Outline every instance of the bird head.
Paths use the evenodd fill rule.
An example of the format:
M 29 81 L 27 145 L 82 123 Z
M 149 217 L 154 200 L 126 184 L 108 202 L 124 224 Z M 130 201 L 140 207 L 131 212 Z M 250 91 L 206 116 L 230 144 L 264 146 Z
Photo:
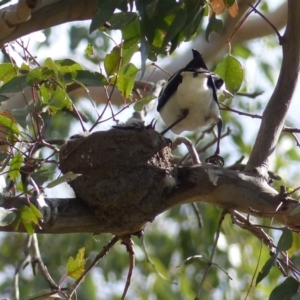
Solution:
M 233 98 L 234 96 L 233 94 L 226 89 L 225 83 L 223 79 L 217 75 L 215 74 L 213 74 L 212 77 L 214 81 L 216 88 L 218 96 L 222 94 L 228 98 Z

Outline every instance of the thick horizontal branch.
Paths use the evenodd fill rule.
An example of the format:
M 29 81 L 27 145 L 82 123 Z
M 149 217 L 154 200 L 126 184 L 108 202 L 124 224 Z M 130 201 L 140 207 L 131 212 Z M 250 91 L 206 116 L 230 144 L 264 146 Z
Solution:
M 82 200 L 74 198 L 48 198 L 44 200 L 48 206 L 43 208 L 42 211 L 44 218 L 40 226 L 35 228 L 37 233 L 50 233 L 54 234 L 61 233 L 90 232 L 97 233 L 98 231 L 99 222 L 90 209 L 84 204 Z M 28 204 L 27 198 L 13 198 L 7 197 L 1 206 L 8 209 L 13 208 L 19 209 L 23 206 Z M 27 232 L 21 223 L 18 229 L 14 229 L 11 225 L 4 227 L 0 227 L 0 231 L 17 232 Z M 30 200 L 34 205 L 38 207 L 37 199 L 31 198 Z M 100 232 L 104 232 L 100 225 Z
M 77 1 L 67 0 L 55 1 L 47 0 L 41 2 L 33 12 L 30 20 L 21 24 L 8 36 L 0 40 L 0 48 L 2 48 L 4 44 L 10 42 L 30 33 L 52 27 L 61 24 L 74 21 L 91 19 L 96 10 L 97 2 L 96 0 L 82 1 Z
M 156 216 L 172 207 L 186 203 L 197 202 L 206 202 L 220 207 L 224 209 L 235 210 L 255 216 L 263 218 L 271 218 L 295 230 L 300 229 L 300 213 L 291 216 L 291 212 L 299 205 L 297 201 L 292 200 L 284 195 L 279 193 L 263 181 L 246 173 L 233 171 L 219 168 L 209 164 L 205 165 L 178 169 L 178 180 L 180 183 L 161 203 L 161 198 L 156 204 L 156 199 L 152 199 L 156 209 L 144 217 L 145 222 L 141 227 Z M 92 211 L 80 199 L 46 199 L 49 208 L 43 213 L 46 215 L 45 221 L 41 223 L 40 228 L 36 228 L 36 233 L 63 233 L 86 232 L 96 233 L 111 232 L 107 224 L 96 218 Z M 27 204 L 26 198 L 6 198 L 3 206 L 7 208 L 13 207 L 18 208 Z M 16 231 L 10 226 L 0 228 L 0 231 L 21 232 L 25 232 L 24 226 L 20 226 Z M 131 213 L 132 220 L 139 219 L 137 215 L 146 213 L 135 208 Z M 31 199 L 32 203 L 37 204 L 35 199 Z M 123 224 L 125 232 L 127 224 Z M 116 216 L 116 218 L 121 218 L 121 216 Z

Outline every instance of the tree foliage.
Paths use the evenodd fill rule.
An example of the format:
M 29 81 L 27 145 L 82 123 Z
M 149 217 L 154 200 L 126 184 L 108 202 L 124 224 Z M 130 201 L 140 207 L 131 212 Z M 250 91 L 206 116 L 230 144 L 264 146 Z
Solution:
M 75 3 L 69 0 L 32 2 L 20 0 L 17 5 L 7 7 L 1 2 L 0 42 L 3 54 L 0 70 L 0 150 L 1 168 L 0 229 L 9 232 L 1 234 L 0 296 L 15 299 L 44 299 L 48 297 L 68 299 L 116 299 L 123 297 L 145 299 L 209 299 L 213 297 L 224 299 L 299 299 L 299 212 L 297 193 L 300 160 L 297 121 L 287 111 L 293 98 L 299 72 L 300 42 L 298 31 L 300 19 L 298 0 L 290 0 L 282 6 L 270 8 L 268 0 L 255 2 L 226 0 L 148 1 L 101 0 Z M 115 147 L 117 139 L 126 136 L 109 129 L 128 120 L 132 114 L 149 124 L 152 118 L 159 119 L 155 129 L 165 127 L 153 110 L 160 78 L 166 78 L 190 60 L 192 46 L 203 54 L 211 69 L 224 79 L 227 87 L 235 95 L 235 99 L 219 99 L 226 130 L 221 141 L 223 155 L 226 163 L 224 169 L 208 165 L 195 166 L 184 147 L 174 150 L 174 160 L 165 162 L 178 183 L 176 189 L 164 192 L 162 201 L 158 195 L 164 178 L 152 184 L 146 169 L 135 173 L 136 167 L 152 146 L 147 140 L 160 135 L 152 133 L 137 142 L 139 133 L 128 133 L 122 146 Z M 80 137 L 78 150 L 95 152 L 100 166 L 111 160 L 114 167 L 97 173 L 104 185 L 113 183 L 123 206 L 113 207 L 116 196 L 93 211 L 85 207 L 80 199 L 69 199 L 66 191 L 68 183 L 72 185 L 84 172 L 86 164 L 78 167 L 81 152 L 63 175 L 59 168 L 59 159 L 69 156 L 70 151 L 60 149 L 66 138 L 79 131 L 85 132 Z M 99 220 L 102 211 L 115 213 L 115 222 L 122 219 L 122 212 L 133 222 L 141 216 L 139 210 L 133 211 L 133 193 L 139 193 L 144 189 L 151 194 L 156 208 L 142 216 L 148 221 L 143 237 L 141 232 L 130 232 L 133 236 L 115 233 L 107 221 Z M 202 161 L 216 140 L 211 127 L 204 130 L 185 134 L 194 143 Z M 34 44 L 18 38 L 38 30 L 43 30 L 45 41 Z M 96 148 L 89 143 L 88 133 L 98 131 L 103 144 Z M 65 43 L 59 31 L 68 29 L 68 43 L 57 50 L 52 47 L 56 40 Z M 128 173 L 126 184 L 110 175 Z M 122 196 L 121 189 L 125 185 L 132 190 L 129 197 Z M 120 158 L 113 160 L 114 150 L 122 149 Z M 60 24 L 76 20 L 89 20 L 83 23 Z M 123 229 L 130 225 L 120 222 Z M 258 16 L 251 22 L 253 13 Z

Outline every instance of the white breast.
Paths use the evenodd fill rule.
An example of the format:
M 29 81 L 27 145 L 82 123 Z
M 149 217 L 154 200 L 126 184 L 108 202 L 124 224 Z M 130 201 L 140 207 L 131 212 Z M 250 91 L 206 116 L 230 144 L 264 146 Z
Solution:
M 193 131 L 206 125 L 212 122 L 217 122 L 220 118 L 218 105 L 213 97 L 213 91 L 207 85 L 207 74 L 200 74 L 196 77 L 193 77 L 193 72 L 182 72 L 182 83 L 178 86 L 177 90 L 169 99 L 160 112 L 160 114 L 165 123 L 169 126 L 177 120 L 181 115 L 183 110 L 187 109 L 189 112 L 186 118 L 170 129 L 176 134 L 179 134 L 184 131 Z

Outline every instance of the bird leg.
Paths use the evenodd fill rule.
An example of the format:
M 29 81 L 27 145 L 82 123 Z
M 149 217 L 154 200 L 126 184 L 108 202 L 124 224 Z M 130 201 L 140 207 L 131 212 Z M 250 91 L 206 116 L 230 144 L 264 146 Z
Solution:
M 205 159 L 206 163 L 211 163 L 215 165 L 218 165 L 223 166 L 224 164 L 224 159 L 219 155 L 220 151 L 220 143 L 222 127 L 222 120 L 220 119 L 217 124 L 217 147 L 215 153 L 215 154 L 210 157 L 209 156 L 206 160 Z
M 163 135 L 168 131 L 171 129 L 181 121 L 186 118 L 189 112 L 189 110 L 187 109 L 185 109 L 181 111 L 182 115 L 174 122 L 164 130 L 161 133 L 161 135 Z

